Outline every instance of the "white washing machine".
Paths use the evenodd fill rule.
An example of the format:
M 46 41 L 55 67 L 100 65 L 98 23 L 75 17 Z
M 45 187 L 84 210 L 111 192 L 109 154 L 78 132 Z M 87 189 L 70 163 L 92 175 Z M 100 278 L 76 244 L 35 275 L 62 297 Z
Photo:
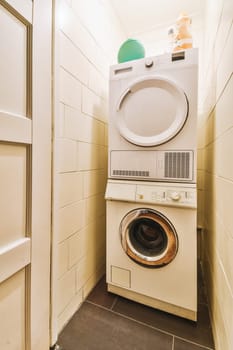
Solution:
M 197 271 L 196 226 L 196 189 L 194 184 L 169 184 L 150 182 L 145 183 L 132 181 L 124 182 L 109 179 L 106 192 L 107 208 L 107 279 L 108 291 L 164 311 L 192 320 L 196 320 L 197 314 Z
M 198 64 L 198 49 L 190 49 L 182 52 L 165 54 L 158 56 L 127 62 L 112 66 L 110 70 L 109 135 L 109 178 L 118 179 L 132 179 L 137 180 L 196 183 L 197 105 L 197 86 Z

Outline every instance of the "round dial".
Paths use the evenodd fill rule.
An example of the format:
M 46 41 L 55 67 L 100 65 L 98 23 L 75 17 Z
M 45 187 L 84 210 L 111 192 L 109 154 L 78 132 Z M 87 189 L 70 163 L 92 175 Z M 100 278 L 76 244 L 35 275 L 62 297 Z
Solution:
M 174 201 L 179 201 L 181 197 L 181 194 L 180 193 L 175 191 L 176 192 L 172 192 L 170 196 L 170 198 Z

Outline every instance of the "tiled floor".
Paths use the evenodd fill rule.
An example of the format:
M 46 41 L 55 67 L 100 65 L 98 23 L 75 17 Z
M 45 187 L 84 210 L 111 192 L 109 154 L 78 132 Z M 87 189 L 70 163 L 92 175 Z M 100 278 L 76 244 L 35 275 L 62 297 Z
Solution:
M 104 277 L 97 285 L 80 308 L 67 325 L 59 336 L 58 343 L 63 350 L 195 350 L 214 349 L 213 341 L 203 283 L 199 273 L 199 296 L 198 319 L 197 323 L 180 318 L 125 299 L 107 292 Z

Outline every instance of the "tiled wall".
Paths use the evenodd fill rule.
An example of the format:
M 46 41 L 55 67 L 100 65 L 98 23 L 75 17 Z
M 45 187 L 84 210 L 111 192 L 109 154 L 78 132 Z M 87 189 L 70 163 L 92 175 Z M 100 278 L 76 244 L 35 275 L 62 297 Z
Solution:
M 109 64 L 116 63 L 117 50 L 124 39 L 117 21 L 106 0 L 56 0 L 55 5 L 55 53 L 54 94 L 55 98 L 54 123 L 54 177 L 53 198 L 54 202 L 53 211 L 53 243 L 52 320 L 52 336 L 56 341 L 56 335 L 70 318 L 105 271 L 105 203 L 104 196 L 107 174 L 107 118 L 108 76 Z
M 200 164 L 202 168 L 203 178 L 204 206 L 204 217 L 203 252 L 205 276 L 207 286 L 215 341 L 217 350 L 233 350 L 233 257 L 233 230 L 232 209 L 233 187 L 233 162 L 232 158 L 233 140 L 233 4 L 232 0 L 220 0 L 216 1 L 208 0 L 207 3 L 205 39 L 205 64 L 202 73 L 205 78 L 205 84 L 203 88 L 203 114 L 199 129 L 200 137 L 199 141 L 200 151 Z

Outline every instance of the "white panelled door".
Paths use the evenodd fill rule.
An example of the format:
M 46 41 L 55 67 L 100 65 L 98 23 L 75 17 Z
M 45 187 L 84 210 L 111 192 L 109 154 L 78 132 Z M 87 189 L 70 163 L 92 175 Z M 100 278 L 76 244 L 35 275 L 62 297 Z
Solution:
M 50 263 L 51 163 L 51 40 L 52 18 L 52 0 L 42 0 L 38 1 L 26 0 L 0 0 L 0 350 L 49 350 L 49 313 Z

